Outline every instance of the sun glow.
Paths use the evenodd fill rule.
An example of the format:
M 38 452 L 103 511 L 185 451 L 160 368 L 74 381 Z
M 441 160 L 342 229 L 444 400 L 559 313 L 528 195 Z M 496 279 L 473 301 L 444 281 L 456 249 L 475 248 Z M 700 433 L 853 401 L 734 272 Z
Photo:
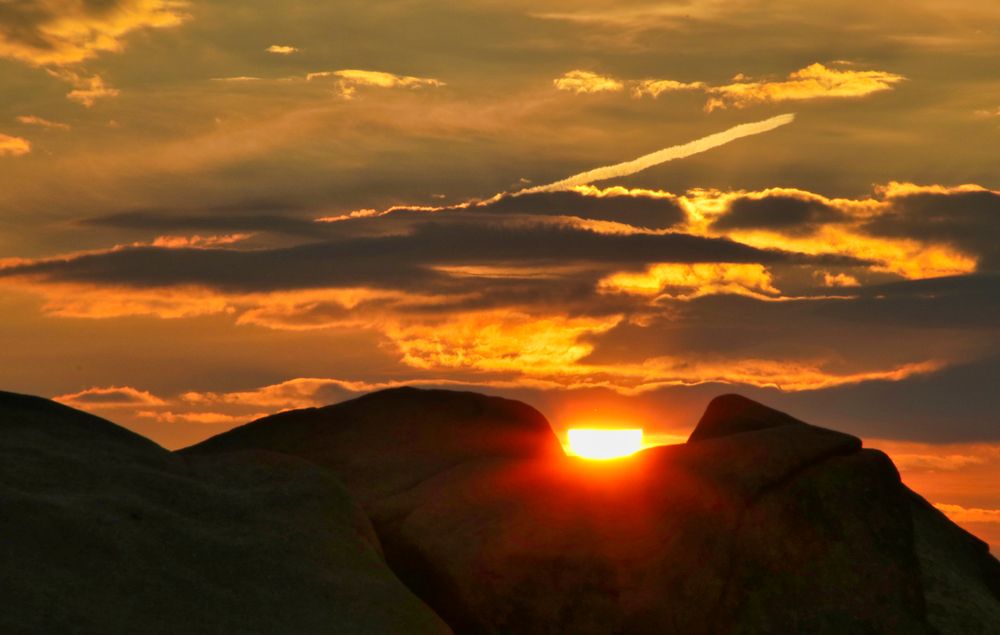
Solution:
M 624 457 L 635 453 L 643 448 L 643 429 L 607 429 L 581 428 L 568 430 L 568 454 L 588 459 L 603 460 Z

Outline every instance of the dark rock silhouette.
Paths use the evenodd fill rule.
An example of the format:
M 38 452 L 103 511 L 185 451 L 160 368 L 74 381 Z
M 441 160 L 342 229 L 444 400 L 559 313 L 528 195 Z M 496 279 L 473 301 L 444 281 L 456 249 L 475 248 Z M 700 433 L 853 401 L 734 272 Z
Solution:
M 209 457 L 179 456 L 102 419 L 38 398 L 0 392 L 0 633 L 344 633 L 449 633 L 448 627 L 406 589 L 384 564 L 377 539 L 366 517 L 331 473 L 301 459 L 270 453 L 238 453 Z
M 1000 621 L 1000 568 L 984 544 L 954 525 L 902 485 L 891 461 L 881 452 L 863 449 L 858 438 L 813 426 L 734 394 L 714 399 L 686 445 L 648 449 L 625 461 L 600 463 L 521 452 L 491 452 L 492 439 L 506 439 L 512 430 L 527 431 L 542 448 L 553 445 L 548 428 L 534 412 L 521 423 L 490 414 L 499 400 L 460 392 L 385 391 L 327 408 L 263 419 L 190 448 L 187 453 L 221 452 L 247 448 L 281 450 L 318 462 L 355 488 L 385 547 L 388 562 L 401 578 L 460 633 L 856 633 L 997 632 Z M 475 441 L 479 453 L 449 443 L 467 430 L 489 438 Z M 391 470 L 384 472 L 384 451 L 396 444 Z M 422 452 L 433 446 L 436 472 Z M 342 445 L 343 438 L 371 441 Z
M 1000 565 L 980 541 L 959 528 L 902 484 L 890 460 L 852 436 L 813 426 L 733 394 L 714 399 L 687 444 L 649 449 L 623 461 L 593 462 L 564 456 L 543 415 L 522 403 L 469 393 L 396 388 L 328 407 L 289 412 L 261 419 L 173 455 L 105 421 L 42 400 L 4 395 L 0 399 L 0 511 L 0 553 L 5 570 L 19 572 L 0 580 L 0 593 L 15 610 L 0 613 L 0 631 L 61 630 L 115 632 L 419 633 L 444 631 L 435 611 L 459 634 L 845 633 L 1000 633 Z M 425 608 L 396 581 L 392 572 L 427 604 Z

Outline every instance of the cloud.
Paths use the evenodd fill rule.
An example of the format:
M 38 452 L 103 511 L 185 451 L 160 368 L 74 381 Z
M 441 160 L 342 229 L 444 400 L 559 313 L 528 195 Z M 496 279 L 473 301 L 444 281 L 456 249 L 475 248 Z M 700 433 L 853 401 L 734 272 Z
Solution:
M 624 89 L 623 83 L 611 77 L 599 75 L 589 71 L 573 70 L 568 72 L 553 81 L 553 85 L 559 90 L 573 92 L 577 94 L 590 94 L 604 92 L 617 92 Z
M 933 240 L 871 236 L 864 229 L 910 196 L 966 196 L 984 189 L 896 184 L 871 198 L 840 199 L 788 188 L 726 192 L 698 190 L 679 195 L 653 190 L 580 186 L 567 190 L 516 193 L 456 205 L 348 211 L 325 222 L 267 220 L 276 203 L 252 200 L 214 214 L 209 208 L 171 220 L 166 212 L 140 211 L 98 219 L 99 223 L 151 232 L 154 238 L 106 249 L 0 263 L 0 283 L 43 296 L 48 315 L 96 319 L 137 314 L 176 319 L 212 315 L 249 329 L 373 334 L 411 378 L 438 379 L 444 376 L 538 388 L 606 388 L 622 394 L 644 394 L 668 387 L 727 383 L 786 391 L 818 391 L 859 384 L 906 382 L 983 354 L 1000 315 L 995 280 L 985 275 L 898 283 L 904 274 L 938 273 L 944 260 L 933 271 L 916 259 L 946 255 Z M 751 228 L 717 229 L 717 222 L 742 206 L 748 205 Z M 263 233 L 247 245 L 243 222 Z M 175 234 L 173 224 L 192 225 L 198 234 Z M 234 414 L 212 404 L 197 412 Z M 171 404 L 168 412 L 181 416 L 188 410 Z
M 66 130 L 70 130 L 70 125 L 63 123 L 52 121 L 33 115 L 23 115 L 16 117 L 16 120 L 22 124 L 36 126 L 51 129 Z
M 667 79 L 620 80 L 612 77 L 598 75 L 588 71 L 574 70 L 553 81 L 556 88 L 577 93 L 619 92 L 628 87 L 632 98 L 657 97 L 665 92 L 702 91 L 710 96 L 704 107 L 707 112 L 727 108 L 744 108 L 755 104 L 810 100 L 824 98 L 856 98 L 893 89 L 896 84 L 905 80 L 903 76 L 884 71 L 860 70 L 840 70 L 816 62 L 789 74 L 784 81 L 748 81 L 741 73 L 734 78 L 739 80 L 729 85 L 713 86 L 701 81 L 687 82 Z
M 754 104 L 809 100 L 820 98 L 855 98 L 893 89 L 894 85 L 904 80 L 903 76 L 883 71 L 864 71 L 831 69 L 818 62 L 791 73 L 785 81 L 738 82 L 724 86 L 713 87 L 707 90 L 712 96 L 705 106 L 706 111 L 730 107 L 743 108 Z
M 306 81 L 331 78 L 337 79 L 341 95 L 348 99 L 353 98 L 360 87 L 392 88 L 400 88 L 417 89 L 429 87 L 435 88 L 445 86 L 444 82 L 437 79 L 412 76 L 404 76 L 382 71 L 347 69 L 332 71 L 326 71 L 307 73 Z
M 622 293 L 648 296 L 667 297 L 673 299 L 691 299 L 713 294 L 728 293 L 753 297 L 760 299 L 772 299 L 780 296 L 781 292 L 773 286 L 772 276 L 763 265 L 755 264 L 707 263 L 686 264 L 661 263 L 649 266 L 643 273 L 620 272 L 602 279 L 598 284 L 598 290 L 607 293 Z
M 146 391 L 140 390 L 128 386 L 91 387 L 79 392 L 53 397 L 53 400 L 75 407 L 85 408 L 121 408 L 141 406 L 147 407 L 166 405 L 164 400 Z
M 143 29 L 173 27 L 190 17 L 184 11 L 187 3 L 176 0 L 106 0 L 98 2 L 82 2 L 78 0 L 23 0 L 0 4 L 0 57 L 10 58 L 36 66 L 60 66 L 82 62 L 92 58 L 102 52 L 119 52 L 125 47 L 125 36 L 132 32 Z
M 988 208 L 994 204 L 993 194 L 977 186 L 948 187 L 891 184 L 876 189 L 874 197 L 854 199 L 834 198 L 791 188 L 775 188 L 754 192 L 691 191 L 681 202 L 688 208 L 690 223 L 684 230 L 694 234 L 726 237 L 761 248 L 781 248 L 809 254 L 834 253 L 878 263 L 871 269 L 914 279 L 957 275 L 975 272 L 982 259 L 994 249 L 994 243 L 983 237 L 1000 235 Z M 967 232 L 970 223 L 977 224 L 980 240 L 969 242 L 949 239 L 948 232 L 933 232 L 916 226 L 929 222 L 921 211 L 911 231 L 903 221 L 899 205 L 910 197 L 941 197 L 954 205 L 964 196 L 982 198 L 979 208 L 967 208 L 966 219 L 957 218 L 947 226 L 956 231 Z
M 223 82 L 240 83 L 262 81 L 262 77 L 250 76 L 232 76 L 230 77 L 224 77 L 212 78 L 211 82 L 212 81 L 219 82 Z
M 822 280 L 824 287 L 842 288 L 857 287 L 861 284 L 856 277 L 842 272 L 838 273 L 833 273 L 825 271 L 817 271 L 815 275 Z
M 891 183 L 878 190 L 887 202 L 886 210 L 866 221 L 864 230 L 878 236 L 905 237 L 928 241 L 943 241 L 959 249 L 977 254 L 980 258 L 982 268 L 992 271 L 1000 271 L 1000 192 L 973 185 L 949 187 L 937 186 L 921 186 L 905 183 Z
M 821 198 L 776 194 L 765 197 L 741 197 L 730 201 L 727 212 L 716 219 L 711 226 L 713 230 L 722 231 L 737 229 L 775 229 L 796 232 L 809 232 L 822 225 L 839 222 L 848 219 L 845 213 L 830 205 Z
M 784 114 L 761 121 L 736 126 L 722 132 L 713 134 L 687 143 L 662 149 L 629 161 L 597 168 L 571 176 L 553 183 L 524 189 L 521 193 L 557 191 L 608 179 L 631 175 L 663 163 L 692 156 L 729 143 L 738 139 L 771 131 L 794 121 L 794 114 Z
M 26 139 L 20 137 L 12 136 L 0 133 L 0 157 L 5 156 L 22 156 L 31 152 L 31 143 Z
M 102 77 L 98 75 L 94 75 L 87 77 L 67 69 L 59 69 L 55 70 L 49 69 L 49 74 L 75 86 L 66 96 L 69 100 L 74 101 L 88 108 L 93 106 L 98 99 L 115 97 L 121 94 L 119 90 L 106 85 Z
M 53 282 L 83 282 L 142 287 L 172 285 L 199 285 L 228 290 L 252 291 L 370 285 L 399 289 L 412 289 L 442 281 L 443 277 L 427 268 L 434 265 L 462 264 L 590 262 L 606 267 L 653 262 L 785 262 L 797 261 L 796 255 L 774 250 L 757 250 L 726 239 L 699 237 L 676 233 L 600 233 L 572 226 L 541 223 L 473 223 L 466 220 L 448 223 L 432 218 L 401 235 L 363 236 L 270 249 L 242 250 L 218 249 L 165 249 L 148 246 L 131 246 L 71 257 L 19 262 L 0 269 L 0 277 L 41 276 Z
M 473 220 L 551 219 L 570 218 L 596 222 L 575 224 L 591 230 L 623 233 L 638 229 L 650 230 L 665 229 L 681 224 L 687 218 L 676 196 L 666 192 L 618 187 L 576 186 L 567 190 L 525 192 L 500 194 L 485 200 L 438 207 L 418 207 L 396 206 L 380 212 L 373 210 L 358 210 L 347 214 L 317 219 L 328 223 L 348 221 L 348 224 L 373 226 L 388 221 L 402 224 L 404 218 L 423 221 L 432 219 L 443 222 L 449 217 L 466 221 Z
M 556 89 L 577 94 L 589 94 L 605 92 L 621 92 L 628 87 L 632 97 L 639 98 L 646 96 L 657 98 L 661 93 L 682 91 L 701 90 L 708 88 L 704 82 L 683 82 L 667 79 L 622 80 L 613 77 L 582 70 L 573 70 L 552 81 Z
M 324 227 L 312 219 L 272 213 L 276 211 L 289 211 L 292 206 L 250 201 L 239 205 L 210 206 L 193 212 L 185 209 L 157 209 L 135 210 L 83 219 L 77 223 L 84 227 L 103 227 L 152 232 L 174 232 L 187 231 L 230 232 L 234 233 L 265 232 L 295 236 L 315 237 L 323 232 Z
M 633 97 L 640 98 L 644 96 L 648 96 L 656 98 L 661 94 L 667 92 L 689 91 L 694 90 L 702 90 L 706 88 L 705 82 L 683 82 L 665 79 L 647 79 L 634 82 L 632 88 L 632 93 Z
M 295 53 L 299 51 L 299 49 L 293 46 L 283 45 L 279 45 L 275 44 L 269 46 L 266 51 L 273 54 L 284 55 L 289 55 Z
M 274 413 L 261 412 L 249 415 L 239 414 L 230 414 L 215 412 L 183 412 L 179 413 L 171 411 L 137 411 L 136 416 L 143 419 L 151 419 L 161 423 L 173 424 L 180 423 L 188 423 L 210 425 L 216 426 L 220 425 L 237 426 L 267 416 Z
M 960 524 L 969 523 L 1000 523 L 1000 509 L 968 508 L 958 505 L 943 503 L 935 503 L 934 506 L 946 515 L 953 521 Z

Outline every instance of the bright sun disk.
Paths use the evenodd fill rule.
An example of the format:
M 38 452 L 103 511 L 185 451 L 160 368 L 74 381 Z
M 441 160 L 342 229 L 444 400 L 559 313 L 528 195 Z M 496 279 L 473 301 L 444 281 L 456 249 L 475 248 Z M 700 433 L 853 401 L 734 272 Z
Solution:
M 603 460 L 628 456 L 642 449 L 643 441 L 643 429 L 609 429 L 579 428 L 568 430 L 568 453 L 582 458 Z

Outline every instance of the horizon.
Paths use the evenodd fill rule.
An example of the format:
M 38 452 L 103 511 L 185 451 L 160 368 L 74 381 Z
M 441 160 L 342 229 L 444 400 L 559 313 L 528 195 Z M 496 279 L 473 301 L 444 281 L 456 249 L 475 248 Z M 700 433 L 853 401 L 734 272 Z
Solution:
M 844 431 L 889 454 L 908 485 L 964 527 L 1000 549 L 1000 424 L 993 401 L 1000 370 L 1000 36 L 1000 6 L 986 0 L 869 3 L 800 1 L 777 8 L 759 0 L 466 2 L 304 3 L 109 0 L 97 3 L 23 2 L 0 11 L 0 188 L 1 390 L 38 395 L 99 415 L 174 450 L 282 410 L 325 405 L 399 385 L 470 390 L 524 401 L 545 414 L 557 434 L 584 427 L 641 428 L 647 445 L 686 438 L 712 397 L 735 392 L 818 426 Z

